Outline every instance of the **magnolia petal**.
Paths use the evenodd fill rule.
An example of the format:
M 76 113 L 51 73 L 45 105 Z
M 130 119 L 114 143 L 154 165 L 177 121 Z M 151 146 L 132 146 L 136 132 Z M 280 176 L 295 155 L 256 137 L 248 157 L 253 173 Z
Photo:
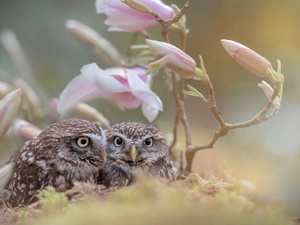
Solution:
M 184 78 L 188 78 L 187 79 L 195 77 L 196 74 L 195 67 L 190 67 L 188 64 L 184 63 L 177 58 L 176 55 L 170 54 L 168 54 L 164 57 L 160 59 L 162 59 L 164 58 L 165 63 L 166 61 L 166 66 L 179 75 Z
M 153 13 L 152 9 L 143 4 L 138 2 L 139 1 L 133 0 L 124 0 L 126 1 L 122 1 L 133 9 L 140 12 L 148 14 L 152 14 Z
M 137 98 L 144 102 L 145 102 L 150 105 L 154 108 L 158 109 L 159 111 L 163 111 L 163 108 L 162 103 L 160 99 L 155 93 L 151 91 L 147 85 L 139 78 L 139 76 L 134 73 L 130 72 L 129 72 L 125 75 L 127 75 L 127 78 L 129 86 L 133 95 Z
M 123 11 L 117 10 L 114 9 L 114 17 L 110 16 L 106 19 L 104 23 L 111 27 L 107 30 L 109 31 L 117 31 L 134 32 L 147 29 L 153 27 L 157 26 L 158 24 L 156 21 L 154 16 L 146 14 L 136 11 L 132 9 L 128 6 L 124 4 L 127 7 L 132 11 L 130 12 L 126 12 L 128 8 L 124 8 Z M 126 20 L 124 20 L 124 16 L 126 16 Z
M 5 96 L 0 102 L 0 140 L 1 140 L 7 131 L 16 115 L 17 114 L 20 103 L 21 97 L 21 89 L 16 89 Z
M 112 101 L 120 107 L 125 107 L 123 108 L 131 109 L 139 107 L 141 104 L 141 100 L 136 98 L 132 93 L 128 92 L 123 92 L 125 93 L 111 93 L 110 98 L 111 96 L 111 101 Z
M 0 193 L 3 190 L 10 178 L 13 172 L 14 164 L 12 163 L 10 163 L 6 165 L 1 168 L 0 169 Z
M 62 92 L 57 107 L 57 111 L 61 114 L 62 114 L 71 109 L 78 102 L 87 100 L 100 96 L 105 96 L 105 93 L 101 92 L 98 87 L 95 81 L 93 83 L 91 78 L 90 80 L 90 76 L 84 75 L 79 75 L 70 81 L 66 87 Z
M 196 63 L 194 59 L 178 48 L 168 43 L 152 40 L 147 39 L 146 42 L 149 47 L 149 48 L 155 56 L 161 59 L 163 59 L 163 61 L 161 61 L 162 65 L 165 65 L 175 72 L 177 73 L 184 78 L 191 78 L 195 76 Z M 156 64 L 160 62 L 159 59 L 156 63 Z
M 151 123 L 157 118 L 159 111 L 157 108 L 155 108 L 148 104 L 144 102 L 142 105 L 142 112 L 146 119 Z
M 156 26 L 158 24 L 156 21 L 154 16 L 142 13 L 135 10 L 131 8 L 127 5 L 123 3 L 119 0 L 96 0 L 96 10 L 99 14 L 103 13 L 107 15 L 107 17 L 104 23 L 109 26 L 110 26 L 109 31 L 123 31 L 132 32 L 141 30 Z
M 196 64 L 195 60 L 184 52 L 175 46 L 171 44 L 154 40 L 146 39 L 146 42 L 149 47 L 149 48 L 153 53 L 154 55 L 158 57 L 162 57 L 166 55 L 167 54 L 173 53 L 179 61 L 183 63 L 192 68 L 195 68 Z
M 90 78 L 90 81 L 95 82 L 99 90 L 103 91 L 104 92 L 113 92 L 111 93 L 126 92 L 130 90 L 127 88 L 112 76 L 114 73 L 119 74 L 124 74 L 124 71 L 120 68 L 113 68 L 106 70 L 102 70 L 98 67 L 96 63 L 92 63 L 86 65 L 82 67 L 81 72 L 84 76 L 85 75 Z
M 120 0 L 96 0 L 96 10 L 99 14 L 103 13 L 107 15 L 105 22 L 105 24 L 110 26 L 109 31 L 125 31 L 132 32 L 150 28 L 158 25 L 156 18 L 152 15 L 143 13 L 135 10 L 131 8 Z M 147 7 L 152 11 L 159 15 L 163 19 L 171 19 L 175 14 L 172 8 L 165 4 L 160 0 L 151 0 L 153 1 L 145 0 L 138 0 L 137 2 Z
M 74 78 L 67 86 L 63 91 L 61 95 L 57 110 L 61 114 L 62 114 L 71 108 L 77 103 L 81 101 L 85 101 L 93 98 L 100 97 L 108 99 L 111 99 L 109 92 L 125 92 L 129 89 L 125 87 L 119 82 L 110 75 L 108 71 L 104 71 L 99 68 L 96 63 L 92 63 L 86 65 L 81 68 L 81 72 L 82 74 Z

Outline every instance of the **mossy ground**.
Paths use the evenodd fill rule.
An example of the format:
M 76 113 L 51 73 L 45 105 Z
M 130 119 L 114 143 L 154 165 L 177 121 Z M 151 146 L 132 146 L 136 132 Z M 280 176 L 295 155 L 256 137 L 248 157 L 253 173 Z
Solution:
M 203 179 L 196 174 L 191 174 L 185 179 L 171 183 L 165 180 L 155 178 L 138 177 L 138 182 L 132 186 L 121 188 L 106 189 L 102 186 L 84 183 L 77 183 L 73 189 L 63 193 L 56 193 L 53 188 L 49 187 L 39 193 L 39 201 L 21 209 L 2 209 L 1 224 L 16 223 L 16 224 L 47 225 L 53 224 L 57 225 L 96 224 L 128 224 L 132 225 L 137 224 L 170 224 L 174 225 L 179 224 L 250 224 L 275 225 L 294 224 L 294 222 L 284 215 L 283 211 L 269 205 L 264 205 L 258 204 L 253 200 L 251 188 L 234 182 L 226 182 L 222 180 L 207 180 Z

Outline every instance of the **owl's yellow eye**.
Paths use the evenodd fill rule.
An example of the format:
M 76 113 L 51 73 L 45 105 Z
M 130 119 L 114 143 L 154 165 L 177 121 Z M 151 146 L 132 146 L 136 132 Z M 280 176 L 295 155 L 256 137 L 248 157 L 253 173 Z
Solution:
M 115 137 L 114 141 L 114 145 L 117 147 L 121 146 L 123 144 L 124 140 L 120 137 Z
M 87 137 L 79 137 L 77 140 L 77 145 L 82 148 L 84 148 L 88 146 L 90 142 L 90 139 Z
M 147 138 L 146 140 L 145 138 L 144 145 L 148 147 L 152 147 L 154 142 L 153 139 L 154 138 Z

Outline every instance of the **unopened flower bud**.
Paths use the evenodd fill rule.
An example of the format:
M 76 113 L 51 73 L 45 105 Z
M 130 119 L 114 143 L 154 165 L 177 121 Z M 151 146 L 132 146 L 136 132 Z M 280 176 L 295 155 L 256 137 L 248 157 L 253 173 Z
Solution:
M 0 81 L 0 98 L 2 98 L 10 92 L 12 91 L 12 87 L 8 84 L 5 82 Z
M 21 91 L 22 90 L 18 89 L 16 90 L 15 90 L 6 95 L 1 101 L 0 99 L 0 140 L 3 138 L 11 124 L 16 115 L 17 114 L 21 98 Z
M 196 63 L 193 58 L 192 58 L 184 52 L 178 48 L 168 43 L 151 40 L 147 39 L 146 41 L 149 48 L 155 56 L 159 58 L 160 59 L 152 63 L 147 66 L 149 69 L 160 67 L 165 65 L 179 75 L 184 78 L 193 78 L 196 74 Z
M 222 39 L 221 42 L 223 46 L 230 56 L 238 63 L 252 72 L 258 75 L 259 76 L 263 77 L 267 75 L 267 71 L 272 68 L 272 64 L 266 59 L 254 51 L 247 47 L 237 42 L 229 40 Z
M 107 59 L 110 59 L 109 63 L 113 62 L 113 63 L 117 65 L 120 64 L 121 59 L 121 55 L 114 45 L 110 43 L 107 39 L 103 38 L 100 34 L 90 27 L 78 21 L 74 20 L 67 20 L 65 24 L 66 28 L 71 32 L 73 36 L 86 45 L 90 46 L 91 47 L 98 53 L 99 53 L 103 60 L 107 61 Z
M 26 141 L 38 135 L 43 131 L 34 125 L 22 119 L 18 119 L 14 122 L 13 129 L 14 127 L 14 132 L 16 135 L 18 137 L 25 141 Z
M 90 121 L 93 121 L 101 123 L 102 126 L 102 123 L 105 127 L 109 127 L 110 125 L 110 124 L 107 118 L 105 118 L 102 114 L 98 112 L 98 110 L 89 105 L 88 105 L 84 103 L 78 103 L 73 109 L 74 112 L 86 119 Z
M 54 98 L 50 100 L 47 106 L 45 111 L 45 115 L 51 120 L 55 121 L 60 118 L 60 114 L 58 113 L 57 108 L 59 101 L 59 99 L 55 98 Z
M 41 103 L 40 99 L 31 86 L 24 80 L 20 78 L 16 78 L 14 82 L 14 86 L 18 88 L 21 88 L 24 95 L 25 96 L 27 97 L 28 101 L 29 104 L 32 109 L 35 116 L 39 118 L 43 117 L 42 116 L 42 110 Z
M 98 43 L 100 39 L 100 35 L 94 30 L 86 25 L 75 20 L 67 20 L 65 23 L 66 28 L 71 32 L 73 36 L 85 44 L 89 46 L 95 47 Z

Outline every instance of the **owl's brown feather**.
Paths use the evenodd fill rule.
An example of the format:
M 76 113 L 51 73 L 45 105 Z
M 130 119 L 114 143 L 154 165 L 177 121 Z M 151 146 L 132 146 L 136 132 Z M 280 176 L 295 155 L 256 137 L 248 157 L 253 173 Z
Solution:
M 11 158 L 8 163 L 13 163 L 14 165 L 12 176 L 4 189 L 0 194 L 0 198 L 9 205 L 13 207 L 20 206 L 33 202 L 38 191 L 48 186 L 53 186 L 57 191 L 62 192 L 72 188 L 75 181 L 86 181 L 95 182 L 98 176 L 99 170 L 103 164 L 103 159 L 102 154 L 105 149 L 105 145 L 106 141 L 105 136 L 99 126 L 90 122 L 73 118 L 60 121 L 49 126 L 36 137 L 26 142 Z M 85 142 L 87 139 L 83 140 L 83 145 L 78 145 L 78 141 L 80 137 L 88 138 L 89 142 Z M 87 143 L 87 146 L 82 147 Z

